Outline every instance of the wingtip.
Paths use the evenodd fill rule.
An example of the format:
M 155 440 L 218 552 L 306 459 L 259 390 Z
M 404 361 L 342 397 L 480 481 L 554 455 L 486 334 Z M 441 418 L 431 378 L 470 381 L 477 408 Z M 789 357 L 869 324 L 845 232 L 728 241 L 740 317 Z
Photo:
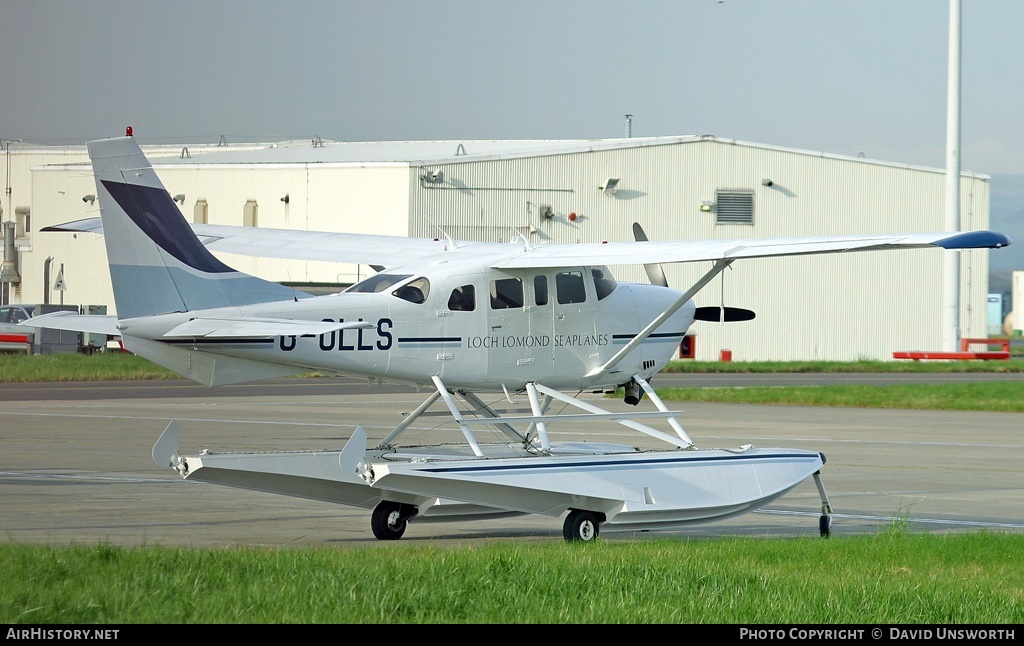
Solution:
M 1008 246 L 1013 243 L 1011 237 L 1002 233 L 990 231 L 972 231 L 952 235 L 936 242 L 936 246 L 948 249 L 996 248 L 996 249 Z

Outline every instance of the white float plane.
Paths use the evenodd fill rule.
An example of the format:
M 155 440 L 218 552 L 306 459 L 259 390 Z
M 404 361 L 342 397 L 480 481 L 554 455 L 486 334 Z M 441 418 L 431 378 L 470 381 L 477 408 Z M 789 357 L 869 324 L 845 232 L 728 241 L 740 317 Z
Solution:
M 832 510 L 819 473 L 826 459 L 819 452 L 781 448 L 699 449 L 648 382 L 673 356 L 694 320 L 742 320 L 753 315 L 743 309 L 695 308 L 692 296 L 734 261 L 758 257 L 930 247 L 950 249 L 995 248 L 1010 244 L 1008 236 L 988 231 L 743 240 L 651 241 L 636 227 L 636 241 L 583 244 L 486 243 L 188 224 L 130 134 L 89 143 L 102 219 L 55 226 L 56 230 L 103 231 L 118 316 L 86 317 L 57 313 L 30 319 L 31 325 L 119 335 L 126 349 L 211 387 L 316 370 L 425 386 L 431 394 L 373 447 L 359 426 L 341 450 L 181 454 L 178 425 L 172 421 L 153 447 L 153 460 L 190 479 L 371 509 L 371 529 L 379 540 L 399 539 L 411 520 L 472 518 L 524 513 L 563 517 L 563 536 L 570 541 L 591 541 L 600 531 L 675 528 L 741 514 L 761 507 L 813 476 L 821 498 L 820 534 L 829 536 Z M 231 269 L 210 251 L 371 264 L 378 272 L 338 294 L 316 297 Z M 552 429 L 565 424 L 594 424 L 610 420 L 660 443 L 657 449 L 593 442 L 555 443 Z M 399 441 L 419 418 L 441 411 L 458 441 L 405 446 Z M 683 292 L 668 288 L 658 263 L 708 262 L 708 273 Z M 612 392 L 621 386 L 627 403 L 637 405 L 646 394 L 654 410 L 607 410 L 577 396 L 582 392 Z M 653 284 L 626 284 L 615 281 L 606 265 L 645 264 Z M 497 408 L 495 402 L 523 400 L 522 410 Z M 552 412 L 574 407 L 578 413 Z

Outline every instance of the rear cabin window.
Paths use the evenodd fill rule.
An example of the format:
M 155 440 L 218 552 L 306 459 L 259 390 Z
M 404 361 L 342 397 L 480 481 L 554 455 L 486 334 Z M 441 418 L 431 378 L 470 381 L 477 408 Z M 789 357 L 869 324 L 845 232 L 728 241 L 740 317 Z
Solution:
M 473 285 L 469 284 L 457 288 L 453 290 L 448 301 L 448 309 L 455 311 L 475 311 L 475 289 Z
M 492 309 L 503 309 L 522 308 L 524 305 L 523 288 L 521 279 L 515 278 L 508 278 L 506 279 L 492 280 L 490 284 L 490 300 Z
M 568 304 L 585 302 L 586 296 L 583 276 L 582 272 L 575 271 L 556 273 L 556 286 L 557 302 L 560 304 Z
M 548 292 L 548 285 L 547 276 L 543 275 L 534 276 L 534 290 L 535 304 L 539 306 L 546 305 L 549 299 Z

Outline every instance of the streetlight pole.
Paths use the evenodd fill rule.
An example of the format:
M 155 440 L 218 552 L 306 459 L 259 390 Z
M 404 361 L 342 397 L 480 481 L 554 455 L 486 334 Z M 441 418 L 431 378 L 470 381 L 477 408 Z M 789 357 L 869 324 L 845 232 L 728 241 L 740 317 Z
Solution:
M 960 198 L 961 164 L 960 156 L 961 48 L 961 0 L 950 0 L 949 15 L 948 87 L 947 104 L 947 163 L 945 217 L 945 231 L 960 231 Z M 960 336 L 960 296 L 961 290 L 960 267 L 960 251 L 947 250 L 944 254 L 944 292 L 943 349 L 948 352 L 958 351 Z

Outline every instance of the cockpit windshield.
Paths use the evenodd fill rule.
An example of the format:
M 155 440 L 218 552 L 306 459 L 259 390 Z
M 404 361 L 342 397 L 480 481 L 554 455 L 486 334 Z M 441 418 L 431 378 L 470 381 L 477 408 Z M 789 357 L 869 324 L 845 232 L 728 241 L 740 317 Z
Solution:
M 592 275 L 598 300 L 602 300 L 612 293 L 615 289 L 617 284 L 611 274 L 606 267 L 596 267 L 591 270 Z
M 401 286 L 392 293 L 396 297 L 416 304 L 420 304 L 425 302 L 430 290 L 430 285 L 428 279 L 424 277 L 420 277 Z
M 384 274 L 376 274 L 353 285 L 344 291 L 348 292 L 375 293 L 383 292 L 394 285 L 411 277 L 411 274 Z

